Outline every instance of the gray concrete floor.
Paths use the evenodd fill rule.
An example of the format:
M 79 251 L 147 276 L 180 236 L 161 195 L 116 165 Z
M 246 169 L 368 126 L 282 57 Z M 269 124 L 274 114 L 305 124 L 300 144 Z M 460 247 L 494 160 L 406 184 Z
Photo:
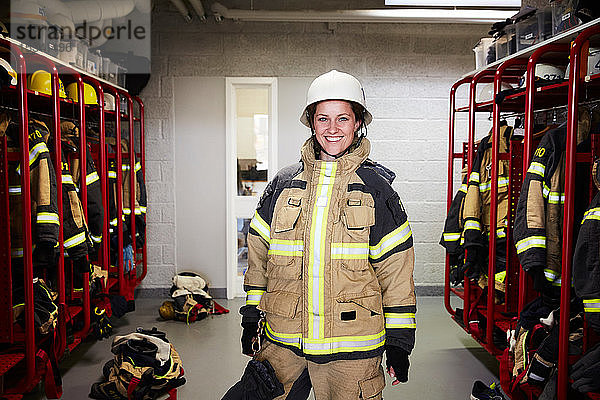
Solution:
M 498 366 L 496 360 L 451 320 L 443 305 L 443 297 L 419 297 L 418 302 L 418 324 L 416 346 L 410 358 L 411 365 L 408 383 L 392 387 L 388 376 L 384 396 L 385 400 L 404 399 L 421 399 L 426 400 L 441 399 L 468 400 L 474 380 L 481 380 L 487 384 L 497 380 Z M 180 354 L 183 360 L 187 383 L 178 390 L 178 400 L 218 400 L 240 377 L 249 358 L 241 354 L 239 340 L 241 334 L 239 310 L 243 299 L 218 300 L 219 304 L 230 309 L 230 313 L 213 317 L 187 325 L 181 322 L 161 321 L 158 315 L 158 308 L 164 299 L 148 298 L 136 300 L 136 311 L 114 322 L 114 333 L 127 334 L 139 326 L 150 328 L 154 326 L 165 332 Z M 101 377 L 102 365 L 111 358 L 110 347 L 111 339 L 100 341 L 90 340 L 81 345 L 60 364 L 63 376 L 63 399 L 72 400 L 86 399 L 91 385 Z M 24 399 L 29 400 L 46 399 L 42 394 L 32 393 Z

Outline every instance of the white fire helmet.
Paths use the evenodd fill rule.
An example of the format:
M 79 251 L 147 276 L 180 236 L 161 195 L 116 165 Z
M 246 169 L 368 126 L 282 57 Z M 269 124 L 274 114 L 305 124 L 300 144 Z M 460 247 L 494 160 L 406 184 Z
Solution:
M 310 127 L 308 119 L 307 112 L 309 106 L 318 102 L 326 100 L 344 100 L 354 102 L 360 104 L 364 110 L 364 124 L 367 125 L 372 121 L 372 114 L 367 110 L 364 91 L 362 86 L 358 79 L 349 74 L 335 70 L 332 70 L 315 78 L 308 89 L 306 105 L 299 119 L 305 126 Z
M 586 74 L 588 76 L 594 75 L 600 73 L 600 48 L 589 47 L 587 67 Z M 570 62 L 567 67 L 566 72 L 565 79 L 569 79 L 570 71 Z
M 540 63 L 536 64 L 535 71 L 535 77 L 544 80 L 548 81 L 559 80 L 565 79 L 565 69 L 566 68 L 550 64 Z M 527 80 L 527 73 L 526 71 L 519 83 L 519 87 L 524 87 Z
M 2 58 L 0 58 L 0 68 L 1 68 L 5 69 L 10 77 L 10 79 L 9 84 L 15 86 L 17 85 L 17 74 L 10 64 L 9 62 Z
M 476 102 L 479 103 L 490 101 L 493 99 L 494 83 L 485 83 L 480 85 L 479 84 L 479 88 L 476 99 Z M 500 91 L 508 90 L 513 88 L 513 86 L 506 82 L 502 82 Z
M 113 95 L 109 93 L 104 93 L 104 110 L 107 111 L 115 111 L 115 100 Z

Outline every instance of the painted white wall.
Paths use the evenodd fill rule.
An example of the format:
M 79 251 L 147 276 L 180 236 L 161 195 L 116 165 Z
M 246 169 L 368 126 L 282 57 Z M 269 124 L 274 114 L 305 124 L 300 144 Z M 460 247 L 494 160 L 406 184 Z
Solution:
M 225 88 L 225 79 L 214 77 L 179 77 L 174 80 L 174 94 L 175 168 L 175 196 L 177 248 L 177 269 L 195 271 L 205 276 L 213 287 L 226 287 L 225 218 Z

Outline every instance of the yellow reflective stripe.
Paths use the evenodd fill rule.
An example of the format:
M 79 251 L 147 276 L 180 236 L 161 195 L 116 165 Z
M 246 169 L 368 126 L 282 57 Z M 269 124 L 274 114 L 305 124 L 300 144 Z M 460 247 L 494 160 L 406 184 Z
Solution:
M 416 328 L 416 320 L 415 313 L 384 313 L 385 319 L 385 328 Z
M 466 193 L 467 191 L 467 184 L 462 184 L 460 188 L 459 189 L 460 192 Z
M 503 272 L 496 273 L 495 276 L 495 281 L 500 282 L 504 282 L 506 277 L 506 271 L 501 271 Z
M 63 174 L 62 177 L 62 184 L 74 184 L 73 178 L 72 175 L 67 174 Z
M 12 248 L 11 251 L 11 257 L 13 257 L 18 258 L 23 257 L 24 252 L 23 248 Z
M 555 271 L 547 268 L 545 269 L 544 270 L 544 274 L 545 278 L 555 286 L 560 286 L 561 284 L 561 275 Z
M 111 178 L 116 179 L 117 177 L 117 172 L 115 171 L 108 171 L 108 177 Z
M 261 237 L 268 243 L 270 242 L 270 227 L 263 219 L 259 214 L 258 211 L 256 211 L 252 220 L 251 221 L 250 225 L 254 230 L 258 232 Z
M 585 299 L 583 300 L 584 306 L 584 311 L 587 312 L 600 312 L 600 299 Z
M 302 256 L 303 254 L 304 244 L 302 240 L 292 240 L 272 239 L 270 242 L 270 246 L 268 252 L 268 254 L 287 256 L 293 257 L 294 256 Z
M 485 192 L 491 190 L 491 181 L 489 181 L 484 183 L 480 183 L 479 188 L 480 192 Z M 499 179 L 498 180 L 498 189 L 505 187 L 508 187 L 509 182 L 508 178 L 501 178 Z
M 470 178 L 469 181 L 473 181 L 477 183 L 481 182 L 480 181 L 480 174 L 477 172 L 471 172 Z
M 45 153 L 49 153 L 49 151 L 45 143 L 41 142 L 32 147 L 29 152 L 29 164 L 30 166 L 36 161 L 40 154 Z M 19 175 L 21 166 L 20 163 L 17 167 L 16 171 Z
M 506 232 L 504 227 L 499 227 L 501 228 L 497 228 L 496 233 L 496 237 L 498 238 L 502 238 L 506 237 Z M 487 236 L 489 237 L 490 236 L 490 232 L 487 232 Z
M 461 235 L 460 231 L 459 233 L 443 233 L 443 237 L 444 241 L 448 242 L 457 241 L 460 239 Z
M 260 301 L 262 296 L 265 292 L 264 290 L 249 290 L 246 295 L 246 305 L 258 305 Z
M 110 223 L 111 226 L 117 226 L 118 224 L 118 220 L 119 219 L 115 218 L 111 220 Z
M 331 243 L 331 259 L 362 259 L 367 260 L 369 252 L 368 243 Z
M 325 255 L 327 219 L 337 167 L 337 162 L 322 162 L 316 191 L 316 195 L 312 218 L 310 233 L 310 238 L 308 278 L 308 312 L 309 316 L 308 327 L 308 336 L 312 339 L 324 338 L 325 322 L 324 291 L 325 283 L 324 281 Z
M 95 182 L 99 180 L 99 177 L 96 171 L 94 171 L 86 176 L 86 185 L 90 185 Z
M 84 242 L 85 242 L 86 238 L 85 236 L 85 232 L 82 232 L 64 241 L 64 247 L 67 249 L 74 247 Z
M 529 167 L 527 172 L 530 173 L 536 174 L 544 178 L 545 174 L 545 165 L 542 164 L 537 162 L 532 162 Z
M 476 230 L 481 231 L 481 224 L 479 221 L 473 220 L 467 220 L 466 222 L 465 220 L 464 229 L 465 231 L 470 229 L 472 230 Z
M 140 169 L 141 171 L 142 166 L 141 168 L 141 164 L 138 160 L 138 162 L 136 162 L 135 166 L 135 170 L 137 173 Z
M 394 230 L 383 237 L 377 245 L 373 246 L 369 246 L 370 258 L 375 260 L 382 257 L 391 250 L 407 241 L 412 235 L 409 223 L 407 221 L 399 227 Z
M 22 191 L 20 184 L 19 186 L 9 186 L 8 193 L 9 191 L 9 195 L 19 195 L 23 192 Z
M 37 223 L 40 223 L 55 224 L 59 225 L 59 217 L 57 213 L 39 212 L 38 211 L 36 218 Z
M 586 220 L 594 219 L 599 220 L 600 220 L 600 208 L 592 208 L 585 212 L 584 217 L 582 223 Z
M 100 243 L 102 240 L 102 235 L 98 236 L 94 236 L 94 235 L 90 233 L 90 236 L 93 242 L 96 243 Z
M 521 240 L 516 243 L 517 255 L 531 248 L 546 248 L 546 236 L 532 236 Z
M 140 206 L 139 208 L 142 214 L 148 213 L 147 212 L 147 207 L 145 206 Z
M 385 339 L 385 332 L 384 330 L 376 334 L 361 336 L 353 336 L 337 337 L 317 339 L 304 338 L 299 334 L 287 334 L 274 332 L 268 322 L 265 325 L 265 334 L 272 341 L 301 349 L 304 354 L 317 355 L 333 354 L 345 352 L 366 351 L 376 349 L 384 345 Z

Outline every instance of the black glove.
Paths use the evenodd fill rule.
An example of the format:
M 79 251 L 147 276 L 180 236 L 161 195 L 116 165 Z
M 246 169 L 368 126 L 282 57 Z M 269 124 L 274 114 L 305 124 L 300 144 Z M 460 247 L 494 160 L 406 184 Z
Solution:
M 590 392 L 594 392 L 600 389 L 600 381 L 597 376 L 600 376 L 600 343 L 587 352 L 584 356 L 573 365 L 571 371 L 571 377 L 573 381 L 572 387 L 582 393 Z
M 396 385 L 401 382 L 404 383 L 408 381 L 409 359 L 409 353 L 400 347 L 391 345 L 385 345 L 386 353 L 386 364 L 387 370 L 391 377 L 396 379 L 392 383 L 392 385 Z
M 249 356 L 253 355 L 252 345 L 253 339 L 258 336 L 258 326 L 260 319 L 260 313 L 255 305 L 247 305 L 240 308 L 240 313 L 242 316 L 242 320 L 241 325 L 243 329 L 241 339 L 242 349 L 242 353 Z
M 94 315 L 93 316 L 94 322 L 95 322 L 93 331 L 96 339 L 101 340 L 104 338 L 108 338 L 112 333 L 112 326 L 109 319 L 106 314 L 106 310 L 95 307 L 93 311 Z
M 463 254 L 459 255 L 452 254 L 449 256 L 450 260 L 450 264 L 449 281 L 453 286 L 457 286 L 463 282 L 465 269 L 464 258 Z
M 33 251 L 32 256 L 33 266 L 37 268 L 47 268 L 53 266 L 55 263 L 55 254 L 58 254 L 55 250 L 54 243 L 49 241 L 39 241 L 36 245 Z

